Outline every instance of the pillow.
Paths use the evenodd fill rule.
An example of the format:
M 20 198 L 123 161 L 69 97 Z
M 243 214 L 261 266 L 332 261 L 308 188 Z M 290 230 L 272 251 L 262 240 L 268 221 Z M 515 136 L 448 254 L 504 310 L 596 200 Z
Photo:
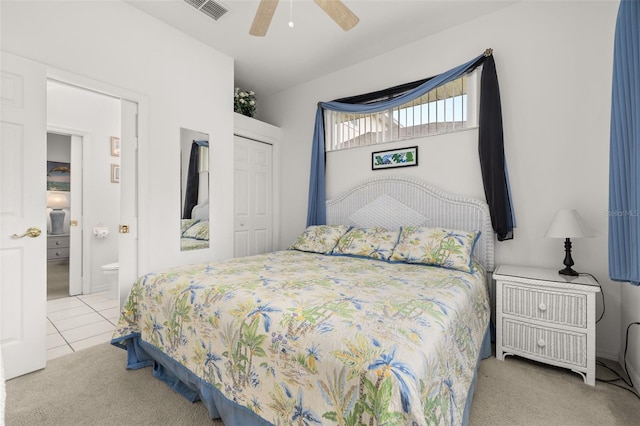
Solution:
M 209 240 L 209 221 L 199 221 L 189 228 L 183 233 L 183 237 L 188 238 L 193 238 L 199 240 Z
M 389 260 L 410 263 L 416 263 L 437 266 L 467 272 L 472 272 L 472 253 L 480 233 L 479 231 L 470 232 L 457 230 L 421 227 L 402 227 L 398 242 Z
M 183 235 L 185 231 L 186 231 L 196 223 L 198 222 L 198 219 L 181 219 L 181 235 Z
M 333 250 L 333 254 L 338 254 L 365 257 L 381 260 L 388 260 L 398 240 L 399 234 L 399 230 L 391 231 L 382 227 L 372 227 L 370 228 L 353 228 L 340 238 L 337 245 Z
M 349 230 L 350 226 L 340 225 L 315 225 L 307 227 L 305 231 L 298 238 L 290 248 L 301 251 L 325 254 L 330 254 L 340 238 Z

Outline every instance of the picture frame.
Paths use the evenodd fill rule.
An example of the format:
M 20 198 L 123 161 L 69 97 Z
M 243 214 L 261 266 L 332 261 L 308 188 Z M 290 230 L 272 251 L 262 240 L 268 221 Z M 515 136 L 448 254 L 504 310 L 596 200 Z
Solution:
M 378 170 L 390 168 L 414 166 L 418 166 L 418 147 L 416 146 L 403 148 L 372 152 L 372 170 Z
M 118 137 L 113 137 L 112 135 L 111 140 L 111 156 L 118 157 L 120 156 L 120 138 Z
M 112 163 L 111 166 L 111 182 L 114 183 L 119 183 L 120 181 L 120 166 L 121 165 Z
M 70 163 L 53 161 L 47 161 L 47 191 L 70 191 Z

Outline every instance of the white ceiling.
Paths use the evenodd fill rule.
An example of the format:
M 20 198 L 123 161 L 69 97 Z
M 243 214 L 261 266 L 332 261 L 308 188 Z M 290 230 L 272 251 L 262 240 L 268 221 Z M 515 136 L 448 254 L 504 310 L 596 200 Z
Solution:
M 361 20 L 350 32 L 345 32 L 311 0 L 280 0 L 266 37 L 254 37 L 248 33 L 260 0 L 215 0 L 230 10 L 216 22 L 182 0 L 128 0 L 127 3 L 235 59 L 235 84 L 245 90 L 254 90 L 260 96 L 276 93 L 288 87 L 303 83 L 428 36 L 507 6 L 519 0 L 342 0 Z M 291 8 L 293 12 L 294 29 L 288 26 Z

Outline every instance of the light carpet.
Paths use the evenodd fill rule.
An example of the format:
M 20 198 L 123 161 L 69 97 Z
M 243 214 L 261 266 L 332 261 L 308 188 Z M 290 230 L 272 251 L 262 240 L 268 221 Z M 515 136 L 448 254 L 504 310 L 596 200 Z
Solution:
M 107 343 L 50 361 L 45 369 L 6 382 L 6 426 L 35 425 L 206 425 L 222 426 L 222 422 L 209 419 L 207 411 L 201 403 L 192 404 L 153 377 L 151 369 L 125 370 L 126 352 Z M 492 357 L 481 362 L 470 419 L 471 426 L 512 426 L 633 425 L 640 424 L 640 400 L 627 391 L 602 383 L 597 383 L 595 387 L 586 386 L 579 375 L 568 371 L 512 357 L 500 362 Z M 606 375 L 605 370 L 598 370 L 598 377 Z

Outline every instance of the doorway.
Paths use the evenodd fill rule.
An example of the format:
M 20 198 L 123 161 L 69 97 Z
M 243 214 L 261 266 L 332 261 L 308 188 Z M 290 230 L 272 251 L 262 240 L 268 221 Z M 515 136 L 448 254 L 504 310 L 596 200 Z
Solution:
M 52 300 L 70 296 L 69 269 L 70 241 L 70 206 L 71 144 L 71 136 L 47 132 L 47 246 L 47 300 Z
M 119 178 L 120 158 L 121 102 L 119 98 L 58 81 L 47 80 L 47 167 L 66 171 L 66 180 L 62 185 L 51 181 L 52 177 L 47 177 L 47 199 L 61 197 L 66 201 L 62 210 L 62 227 L 53 230 L 54 211 L 47 209 L 47 291 L 48 299 L 109 291 L 113 294 L 118 292 L 110 288 L 109 275 L 103 273 L 103 266 L 117 264 L 119 248 L 117 231 L 120 217 L 120 189 Z

